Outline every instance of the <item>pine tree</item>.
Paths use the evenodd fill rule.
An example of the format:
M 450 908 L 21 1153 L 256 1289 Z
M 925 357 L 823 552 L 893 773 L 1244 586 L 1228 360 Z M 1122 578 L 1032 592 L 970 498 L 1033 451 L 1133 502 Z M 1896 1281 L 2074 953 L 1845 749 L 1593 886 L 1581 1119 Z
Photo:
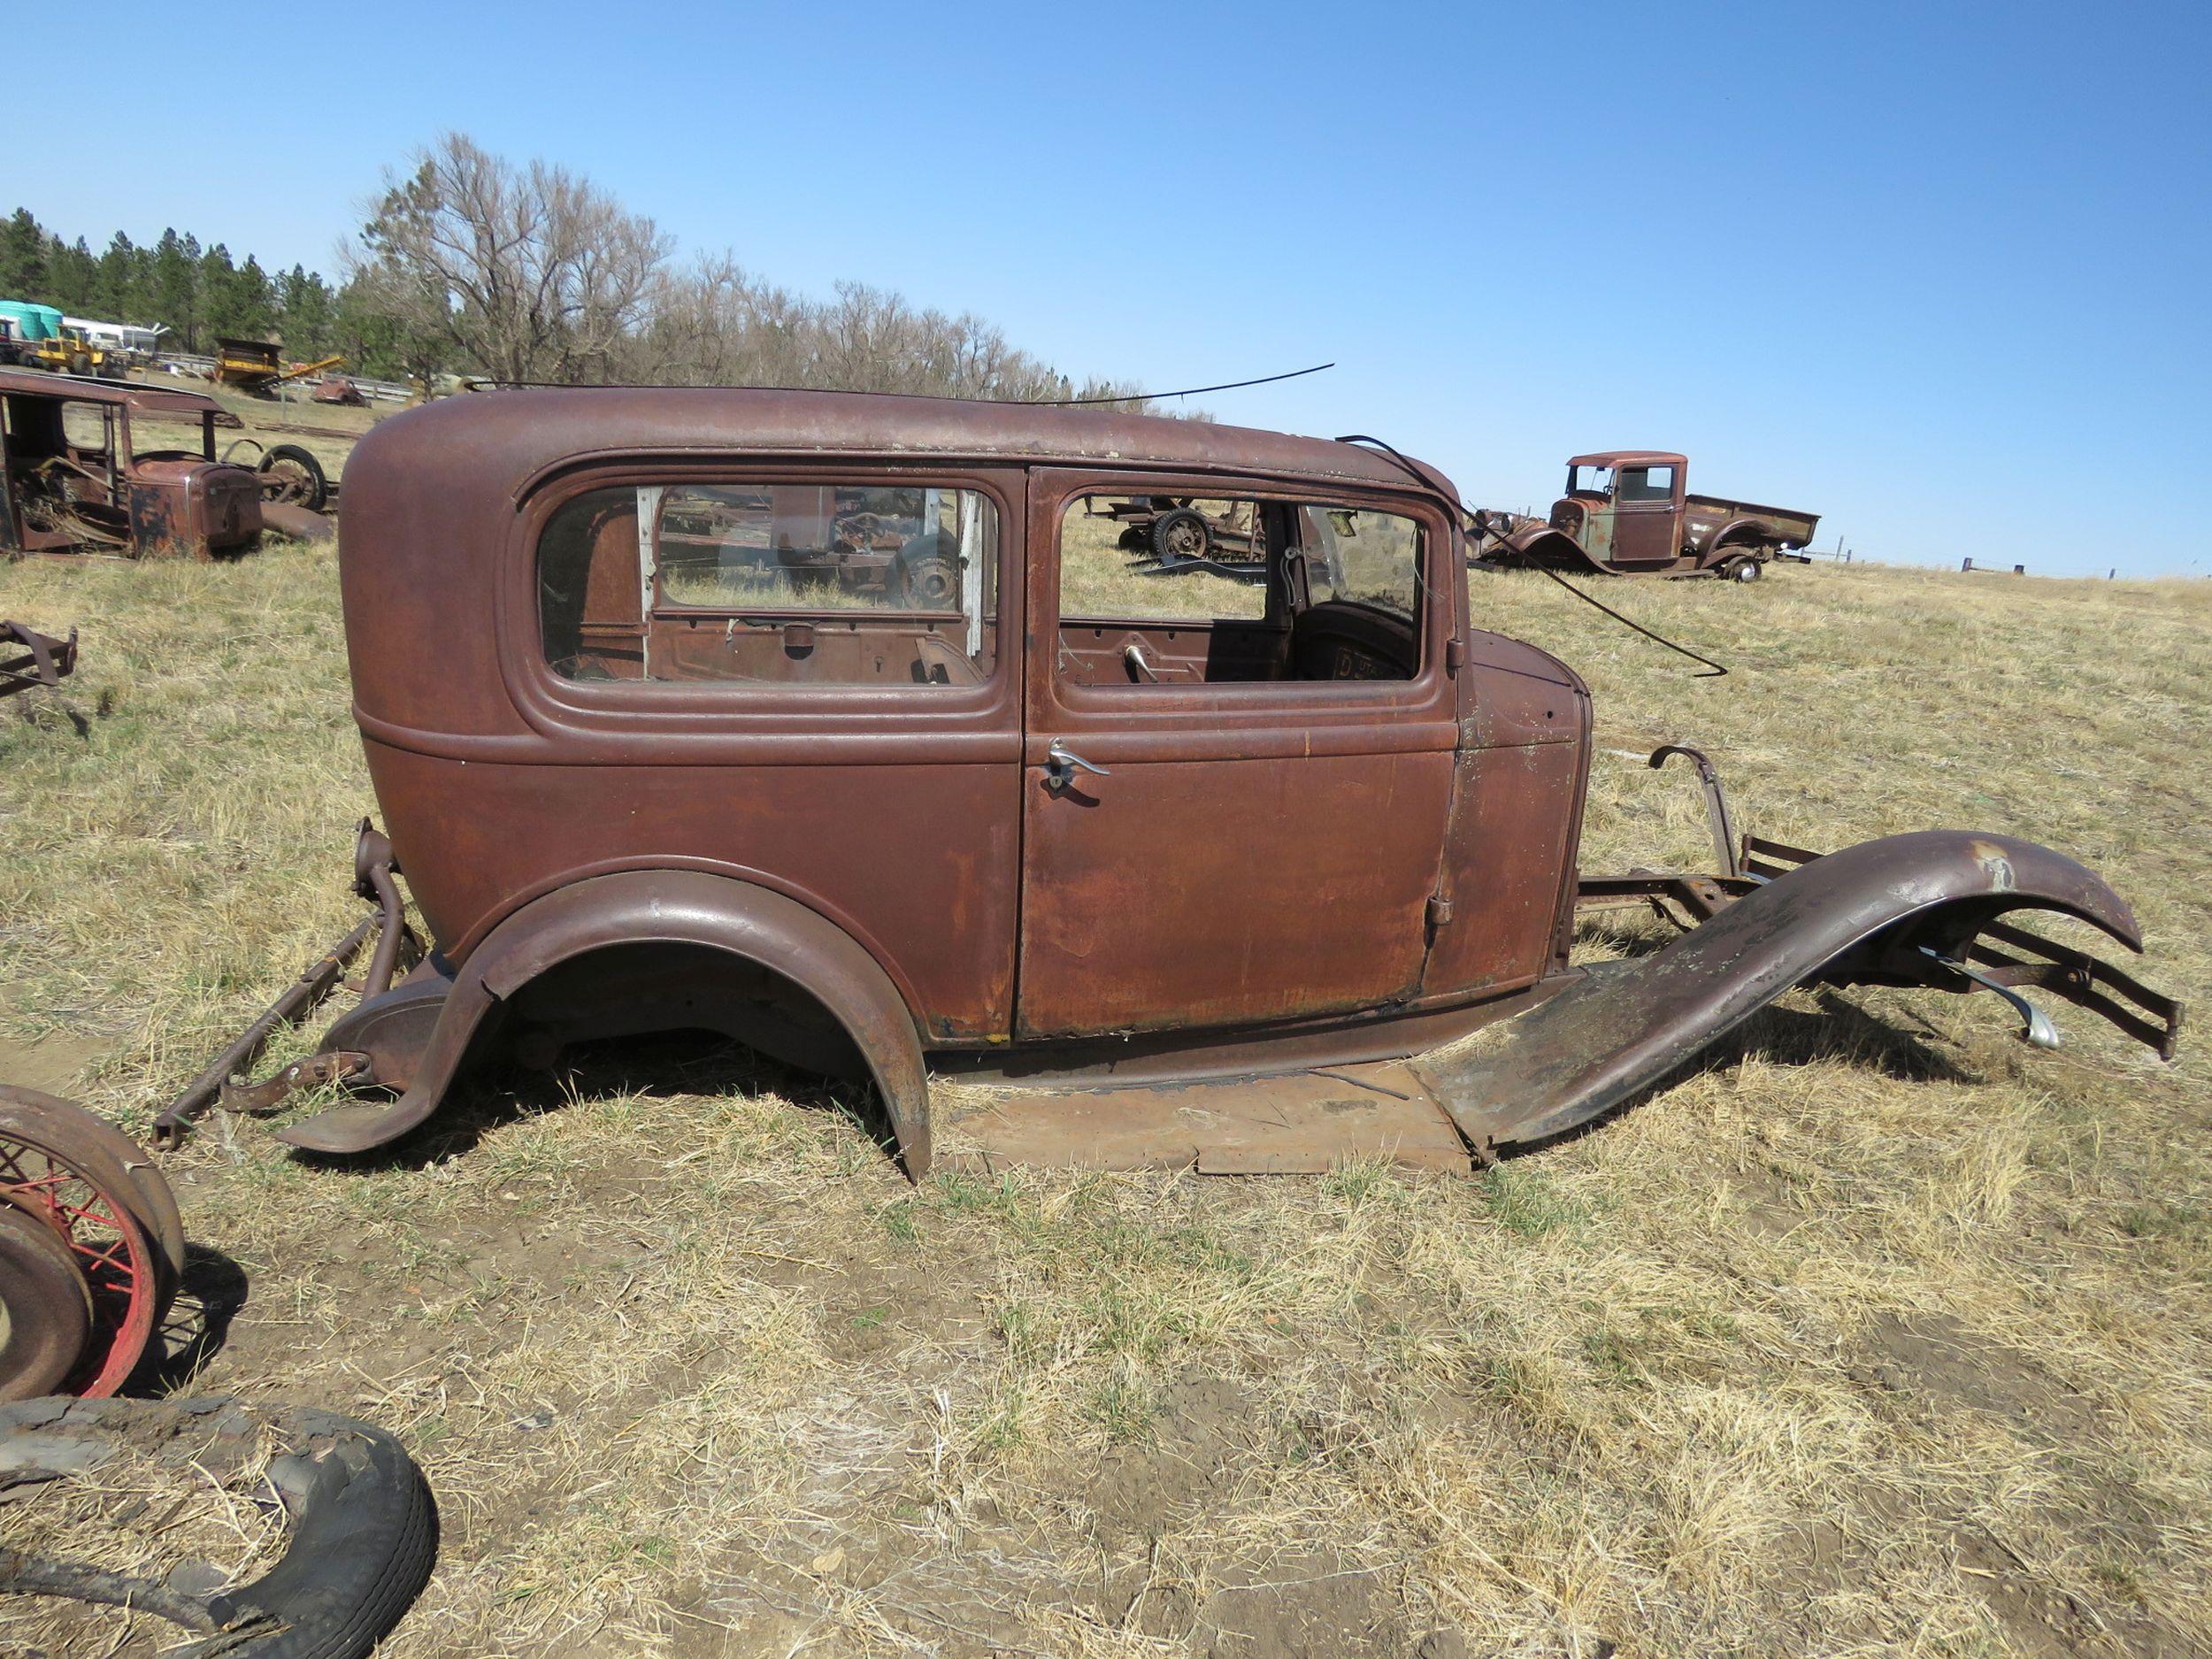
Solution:
M 48 285 L 47 234 L 27 208 L 19 207 L 10 219 L 0 227 L 0 297 L 43 303 Z
M 47 290 L 43 301 L 71 315 L 85 315 L 94 298 L 98 281 L 98 262 L 81 236 L 73 244 L 65 244 L 57 237 L 49 242 Z
M 187 253 L 188 242 L 172 228 L 165 228 L 152 253 L 146 323 L 168 328 L 164 345 L 187 352 L 198 350 L 196 256 Z

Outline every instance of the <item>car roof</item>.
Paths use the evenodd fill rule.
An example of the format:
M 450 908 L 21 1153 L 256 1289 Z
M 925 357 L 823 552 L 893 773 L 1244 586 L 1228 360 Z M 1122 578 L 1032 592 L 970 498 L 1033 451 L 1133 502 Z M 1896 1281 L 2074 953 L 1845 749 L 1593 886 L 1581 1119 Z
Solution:
M 1567 464 L 1571 466 L 1590 466 L 1614 467 L 1625 465 L 1686 465 L 1686 457 L 1679 453 L 1649 450 L 1616 450 L 1594 452 L 1571 457 Z
M 591 387 L 507 389 L 462 394 L 381 421 L 371 439 L 380 462 L 402 464 L 449 455 L 457 445 L 495 468 L 502 491 L 519 491 L 544 471 L 597 457 L 708 451 L 780 457 L 845 454 L 1060 464 L 1109 468 L 1154 467 L 1226 473 L 1292 474 L 1343 485 L 1455 493 L 1443 474 L 1420 462 L 1399 463 L 1375 449 L 1343 442 L 1094 407 L 1030 404 L 891 395 L 743 388 Z
M 34 396 L 128 407 L 134 411 L 152 415 L 196 416 L 212 412 L 219 426 L 242 426 L 242 420 L 203 393 L 35 371 L 0 370 L 0 396 Z

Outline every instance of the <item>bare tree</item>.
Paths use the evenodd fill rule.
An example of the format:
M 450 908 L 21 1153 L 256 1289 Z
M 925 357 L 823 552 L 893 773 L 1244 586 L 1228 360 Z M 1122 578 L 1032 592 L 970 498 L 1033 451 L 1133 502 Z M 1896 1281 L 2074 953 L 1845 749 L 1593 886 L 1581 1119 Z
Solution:
M 448 134 L 415 157 L 412 173 L 389 180 L 349 258 L 349 274 L 370 285 L 410 330 L 448 340 L 461 357 L 496 380 L 572 381 L 604 377 L 622 357 L 632 332 L 643 322 L 671 247 L 649 219 L 635 216 L 581 176 L 536 160 L 523 168 L 488 154 L 465 134 Z
M 347 258 L 349 297 L 382 314 L 411 362 L 465 365 L 496 380 L 800 387 L 1024 401 L 1061 401 L 1077 394 L 1066 376 L 1008 343 L 1001 331 L 975 316 L 917 309 L 897 292 L 846 281 L 826 300 L 808 300 L 751 276 L 727 253 L 672 268 L 669 239 L 580 176 L 536 160 L 522 167 L 487 153 L 465 135 L 449 133 L 412 158 L 412 172 L 390 179 Z M 1080 395 L 1142 408 L 1143 399 L 1125 385 L 1092 380 Z

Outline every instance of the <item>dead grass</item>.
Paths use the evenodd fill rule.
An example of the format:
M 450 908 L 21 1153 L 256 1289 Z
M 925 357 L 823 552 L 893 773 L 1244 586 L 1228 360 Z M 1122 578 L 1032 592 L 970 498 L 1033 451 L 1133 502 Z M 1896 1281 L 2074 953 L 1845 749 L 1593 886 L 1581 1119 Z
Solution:
M 1791 1000 L 1691 1078 L 1584 1140 L 1472 1180 L 1409 1179 L 1362 1165 L 1317 1180 L 1033 1175 L 904 1185 L 836 1099 L 722 1053 L 635 1045 L 595 1055 L 565 1091 L 526 1078 L 488 1078 L 434 1142 L 350 1168 L 295 1161 L 252 1130 L 211 1132 L 171 1163 L 194 1239 L 243 1271 L 247 1299 L 199 1386 L 366 1415 L 408 1439 L 441 1493 L 445 1542 L 438 1578 L 388 1649 L 395 1655 L 1319 1655 L 1410 1652 L 1493 1653 L 2044 1655 L 2212 1652 L 2212 1186 L 2203 1158 L 2212 1095 L 2200 1052 L 2163 1069 L 2062 1010 L 2069 1050 L 2030 1055 L 1993 1002 L 1868 993 Z M 1936 823 L 2000 828 L 2052 842 L 2107 872 L 2144 917 L 2157 983 L 2200 999 L 2212 968 L 2212 847 L 2204 836 L 2212 586 L 2058 582 L 1855 568 L 1778 571 L 1763 586 L 1616 584 L 1606 595 L 1734 665 L 1705 681 L 1536 579 L 1475 577 L 1479 615 L 1561 652 L 1593 680 L 1601 713 L 1588 862 L 1705 862 L 1694 785 L 1640 761 L 1657 740 L 1703 740 L 1759 830 L 1818 847 Z M 349 921 L 349 825 L 373 807 L 349 724 L 330 556 L 288 548 L 223 567 L 27 565 L 0 570 L 0 614 L 84 630 L 84 667 L 57 705 L 0 708 L 0 1075 L 33 1044 L 50 1082 L 135 1124 Z

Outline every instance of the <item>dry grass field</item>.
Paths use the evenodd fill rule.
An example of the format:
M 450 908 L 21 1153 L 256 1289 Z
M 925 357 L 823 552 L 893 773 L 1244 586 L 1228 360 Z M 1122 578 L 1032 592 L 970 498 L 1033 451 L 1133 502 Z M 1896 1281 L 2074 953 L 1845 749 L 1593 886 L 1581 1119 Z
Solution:
M 2168 1068 L 2059 1005 L 2062 1053 L 2026 1050 L 1994 999 L 1861 991 L 1789 998 L 1693 1073 L 1593 1134 L 1473 1179 L 1411 1179 L 1360 1165 L 1319 1179 L 1040 1174 L 905 1183 L 839 1097 L 726 1051 L 675 1041 L 596 1051 L 566 1080 L 487 1076 L 423 1140 L 345 1167 L 289 1156 L 252 1125 L 216 1125 L 170 1162 L 221 1339 L 189 1386 L 352 1411 L 402 1432 L 441 1494 L 444 1544 L 436 1578 L 385 1651 L 425 1655 L 2169 1655 L 2212 1654 L 2212 1074 L 2200 1042 Z M 2212 584 L 2065 582 L 1856 567 L 1781 568 L 1760 586 L 1613 584 L 1606 596 L 1733 665 L 1708 680 L 1534 577 L 1473 576 L 1477 615 L 1576 663 L 1599 699 L 1589 865 L 1708 859 L 1694 784 L 1639 758 L 1656 741 L 1707 744 L 1751 828 L 1816 848 L 1929 825 L 1993 827 L 2047 841 L 2101 869 L 2139 909 L 2155 984 L 2199 1000 L 2212 975 Z M 349 826 L 373 807 L 350 725 L 332 554 L 284 546 L 229 565 L 30 563 L 0 569 L 0 614 L 83 633 L 83 667 L 58 696 L 0 706 L 0 1077 L 71 1094 L 134 1126 L 351 920 Z M 0 1608 L 0 1654 L 101 1652 L 88 1629 Z

